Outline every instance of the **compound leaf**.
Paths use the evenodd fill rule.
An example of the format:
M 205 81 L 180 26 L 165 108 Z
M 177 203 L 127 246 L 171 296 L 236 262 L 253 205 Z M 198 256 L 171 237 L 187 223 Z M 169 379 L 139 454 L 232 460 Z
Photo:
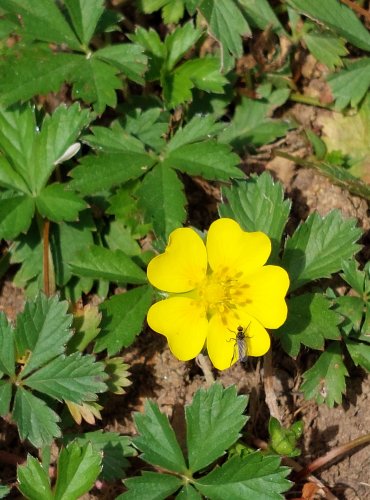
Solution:
M 311 214 L 304 223 L 300 225 L 291 238 L 287 240 L 283 257 L 283 265 L 290 275 L 292 291 L 308 282 L 321 278 L 328 277 L 333 273 L 340 270 L 342 261 L 351 258 L 361 248 L 356 242 L 361 235 L 361 229 L 356 227 L 354 219 L 343 219 L 338 210 L 334 210 L 323 218 L 317 213 Z
M 140 435 L 134 439 L 134 443 L 142 453 L 142 459 L 154 465 L 162 467 L 170 471 L 181 473 L 186 473 L 187 469 L 184 457 L 173 430 L 169 423 L 167 416 L 161 413 L 156 403 L 148 400 L 145 403 L 144 413 L 136 413 L 134 416 L 135 423 Z
M 36 447 L 40 448 L 51 443 L 52 439 L 60 436 L 61 432 L 57 424 L 61 418 L 42 400 L 36 397 L 22 387 L 18 387 L 16 392 L 12 416 L 18 427 L 19 435 L 22 440 L 27 439 Z
M 341 348 L 338 342 L 332 342 L 320 356 L 313 366 L 303 374 L 304 381 L 300 388 L 303 392 L 306 399 L 314 399 L 319 404 L 325 402 L 329 407 L 333 407 L 335 403 L 340 404 L 342 401 L 342 395 L 345 391 L 346 386 L 345 379 L 348 374 L 347 370 L 343 362 Z
M 34 302 L 27 302 L 23 312 L 18 315 L 15 333 L 15 338 L 17 357 L 26 356 L 26 361 L 23 369 L 21 373 L 22 378 L 29 374 L 34 370 L 44 365 L 57 356 L 63 353 L 65 345 L 71 335 L 70 329 L 72 318 L 67 312 L 68 306 L 67 302 L 59 302 L 58 297 L 52 297 L 48 298 L 44 295 L 40 293 Z
M 186 407 L 185 411 L 187 426 L 187 441 L 189 464 L 190 469 L 193 473 L 207 466 L 224 454 L 226 449 L 230 447 L 237 440 L 240 435 L 240 431 L 245 424 L 247 419 L 243 414 L 247 404 L 247 398 L 244 396 L 237 396 L 235 385 L 224 390 L 220 384 L 214 384 L 207 390 L 202 390 L 197 391 L 191 404 Z
M 280 252 L 281 241 L 282 235 L 290 213 L 291 203 L 289 200 L 284 200 L 284 191 L 282 185 L 274 181 L 268 173 L 264 172 L 262 175 L 244 180 L 235 180 L 231 187 L 222 187 L 222 197 L 228 201 L 220 205 L 219 212 L 222 217 L 230 217 L 234 219 L 247 231 L 261 231 L 268 235 L 272 242 L 272 249 L 271 260 L 275 260 Z
M 94 356 L 88 355 L 81 356 L 81 353 L 74 353 L 68 357 L 62 356 L 55 359 L 45 366 L 36 371 L 22 381 L 24 384 L 31 388 L 54 398 L 60 401 L 64 400 L 68 400 L 78 404 L 84 401 L 96 401 L 98 393 L 106 391 L 106 384 L 103 382 L 107 377 L 104 371 L 104 363 L 96 362 Z
M 142 329 L 144 320 L 152 300 L 152 291 L 151 287 L 139 287 L 122 294 L 116 295 L 105 301 L 100 307 L 103 317 L 101 327 L 101 332 L 97 338 L 94 350 L 97 352 L 107 349 L 109 356 L 116 354 L 122 347 L 129 347 Z

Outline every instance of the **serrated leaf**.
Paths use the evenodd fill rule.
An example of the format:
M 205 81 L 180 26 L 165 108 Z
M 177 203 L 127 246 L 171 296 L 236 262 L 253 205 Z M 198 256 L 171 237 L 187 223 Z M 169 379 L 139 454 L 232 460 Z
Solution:
M 99 19 L 104 11 L 104 0 L 64 0 L 64 3 L 67 9 L 73 25 L 79 39 L 83 45 L 88 46 L 89 42 L 93 35 Z
M 116 154 L 129 152 L 141 154 L 146 153 L 142 143 L 137 139 L 129 134 L 120 126 L 114 126 L 111 128 L 96 126 L 91 127 L 92 135 L 84 136 L 83 141 L 96 150 L 106 153 L 114 153 Z
M 146 30 L 141 27 L 137 27 L 134 35 L 130 35 L 130 39 L 142 46 L 145 50 L 149 60 L 148 63 L 148 71 L 146 74 L 146 80 L 151 81 L 159 79 L 161 71 L 166 55 L 166 49 L 164 44 L 161 40 L 158 33 L 153 29 Z
M 91 425 L 95 425 L 95 419 L 101 420 L 102 418 L 100 411 L 104 408 L 96 402 L 84 402 L 80 405 L 67 400 L 65 402 L 72 417 L 79 426 L 83 420 Z
M 202 500 L 202 497 L 199 492 L 196 491 L 192 485 L 188 484 L 184 486 L 183 486 L 181 490 L 179 492 L 176 497 L 176 500 Z
M 303 35 L 303 39 L 306 44 L 308 49 L 317 60 L 325 64 L 330 70 L 334 70 L 337 67 L 343 66 L 342 57 L 348 54 L 348 52 L 345 46 L 345 41 L 328 32 L 321 32 L 313 30 Z
M 80 50 L 80 44 L 73 31 L 57 6 L 55 2 L 48 0 L 39 0 L 35 2 L 32 0 L 2 0 L 2 9 L 17 16 L 21 16 L 22 22 L 20 31 L 35 39 L 53 43 L 65 44 L 74 49 Z
M 304 381 L 300 388 L 303 392 L 306 399 L 314 399 L 319 404 L 325 402 L 330 408 L 334 406 L 334 403 L 340 404 L 342 401 L 342 394 L 344 394 L 346 386 L 345 377 L 349 375 L 343 362 L 341 348 L 339 342 L 332 342 L 320 356 L 313 366 L 303 374 Z
M 342 263 L 342 268 L 343 272 L 341 276 L 361 297 L 364 293 L 365 287 L 365 273 L 359 270 L 358 267 L 357 262 L 353 260 L 349 260 Z
M 165 38 L 165 46 L 167 50 L 166 67 L 167 71 L 171 71 L 188 50 L 193 47 L 200 37 L 201 35 L 201 31 L 193 26 L 193 22 L 187 22 L 184 26 L 178 27 Z
M 72 94 L 73 98 L 77 99 L 81 98 L 86 102 L 93 105 L 95 111 L 100 115 L 104 112 L 106 106 L 115 107 L 117 103 L 116 90 L 122 88 L 122 81 L 117 77 L 118 69 L 103 61 L 98 59 L 95 52 L 90 58 L 81 58 L 79 62 L 79 67 L 73 78 L 73 85 Z
M 184 13 L 184 4 L 183 0 L 172 0 L 163 7 L 162 11 L 162 15 L 164 23 L 169 24 L 174 23 L 178 23 L 181 18 L 183 17 Z
M 113 251 L 93 244 L 88 250 L 86 254 L 86 249 L 82 252 L 78 253 L 69 265 L 73 273 L 79 276 L 112 281 L 123 283 L 127 282 L 135 284 L 141 284 L 147 281 L 144 271 L 138 266 L 127 256 L 120 250 Z
M 120 71 L 130 79 L 140 84 L 144 84 L 144 80 L 143 75 L 147 68 L 147 57 L 143 52 L 143 48 L 139 45 L 131 43 L 127 44 L 111 45 L 98 50 L 94 56 L 109 63 Z
M 288 303 L 288 308 L 289 312 L 287 321 L 284 324 L 276 333 L 279 337 L 282 345 L 285 350 L 290 356 L 295 357 L 298 355 L 301 344 L 314 349 L 323 349 L 324 345 L 325 339 L 337 340 L 341 338 L 338 326 L 341 321 L 340 315 L 330 309 L 331 305 L 330 301 L 321 294 L 304 294 L 296 297 L 292 297 Z
M 26 183 L 22 177 L 1 154 L 0 157 L 0 185 L 11 190 L 19 191 L 27 195 L 31 194 L 29 189 Z M 0 115 L 0 123 L 2 121 Z M 0 136 L 0 141 L 2 139 Z
M 343 219 L 338 210 L 334 210 L 323 218 L 317 213 L 311 214 L 304 223 L 299 226 L 291 238 L 287 240 L 283 257 L 283 265 L 288 272 L 291 283 L 291 291 L 311 281 L 321 278 L 327 277 L 340 270 L 342 261 L 351 258 L 361 248 L 356 242 L 361 235 L 361 229 L 356 227 L 354 219 Z
M 72 443 L 61 450 L 58 458 L 57 469 L 57 479 L 54 492 L 54 500 L 75 500 L 91 489 L 101 470 L 101 463 L 102 457 L 100 453 L 92 448 L 91 442 L 81 448 L 77 443 Z
M 237 3 L 232 0 L 203 0 L 198 7 L 200 11 L 208 23 L 210 34 L 220 42 L 225 57 L 229 52 L 234 58 L 241 57 L 243 51 L 242 36 L 251 36 L 251 31 L 247 22 L 239 8 Z
M 86 202 L 75 193 L 71 191 L 66 190 L 64 185 L 58 183 L 54 183 L 44 188 L 40 193 L 36 199 L 36 205 L 41 215 L 55 222 L 68 221 L 74 221 L 78 219 L 78 213 L 88 206 Z
M 0 239 L 13 239 L 18 236 L 22 232 L 26 232 L 30 226 L 34 212 L 34 201 L 29 195 L 11 195 L 9 192 L 9 196 L 0 200 Z
M 139 433 L 138 437 L 134 438 L 134 444 L 142 453 L 142 459 L 154 465 L 162 467 L 170 471 L 177 472 L 181 474 L 186 474 L 187 468 L 184 457 L 173 430 L 169 423 L 167 416 L 160 412 L 157 404 L 149 400 L 145 402 L 144 413 L 135 413 L 134 417 L 135 423 Z
M 87 345 L 100 333 L 100 324 L 102 315 L 99 311 L 98 307 L 91 304 L 87 304 L 82 308 L 74 313 L 73 326 L 74 333 L 68 344 L 68 352 L 70 353 L 76 351 L 83 352 Z
M 18 466 L 17 470 L 18 488 L 25 498 L 32 500 L 52 500 L 54 497 L 51 488 L 49 476 L 48 472 L 44 468 L 42 464 L 35 458 L 28 454 L 26 464 Z
M 370 345 L 349 339 L 345 339 L 346 346 L 354 364 L 357 366 L 359 365 L 370 373 Z
M 370 35 L 368 31 L 352 10 L 342 3 L 337 0 L 327 0 L 323 2 L 320 0 L 310 0 L 308 3 L 307 0 L 287 0 L 288 4 L 309 17 L 318 21 L 322 24 L 332 29 L 332 30 L 345 38 L 354 45 L 366 51 L 370 51 Z
M 173 150 L 172 149 L 163 162 L 163 168 L 167 168 L 172 167 L 190 175 L 200 175 L 207 179 L 227 180 L 232 177 L 241 176 L 241 171 L 236 167 L 240 163 L 240 159 L 236 154 L 232 152 L 230 146 L 216 142 L 214 139 L 202 142 L 198 142 L 191 144 L 185 144 Z
M 206 140 L 214 136 L 222 130 L 226 126 L 221 123 L 215 123 L 215 116 L 208 114 L 210 115 L 196 115 L 183 127 L 179 127 L 173 137 L 168 142 L 166 146 L 166 152 L 171 152 L 182 146 Z
M 79 166 L 73 169 L 70 174 L 74 178 L 69 184 L 71 188 L 86 194 L 90 194 L 97 193 L 126 182 L 130 180 L 139 178 L 148 171 L 155 161 L 155 159 L 146 154 L 129 151 L 122 153 L 108 153 L 95 156 L 92 155 L 82 158 Z
M 335 105 L 336 109 L 340 110 L 344 108 L 350 103 L 352 107 L 356 107 L 364 97 L 370 85 L 370 58 L 364 58 L 352 63 L 347 63 L 345 69 L 333 74 L 328 77 L 328 82 L 336 101 Z
M 335 311 L 341 315 L 344 320 L 341 325 L 341 329 L 344 333 L 348 335 L 355 332 L 356 336 L 360 334 L 362 319 L 363 321 L 364 304 L 363 300 L 359 297 L 346 295 L 347 296 L 341 296 L 336 298 L 334 303 L 335 307 Z
M 261 231 L 268 235 L 272 243 L 272 251 L 270 259 L 274 261 L 277 257 L 280 251 L 282 235 L 289 216 L 291 205 L 290 200 L 284 200 L 284 191 L 282 185 L 274 180 L 266 171 L 262 175 L 244 180 L 235 180 L 231 187 L 222 187 L 222 193 L 223 199 L 228 201 L 219 206 L 219 212 L 222 217 L 230 217 L 236 220 L 245 231 Z
M 12 384 L 10 380 L 6 380 L 0 380 L 0 416 L 5 416 L 9 413 L 12 395 Z
M 14 335 L 13 330 L 7 320 L 5 315 L 2 311 L 0 314 L 0 372 L 4 373 L 10 376 L 15 375 L 15 364 L 14 341 Z
M 189 466 L 192 473 L 204 468 L 224 454 L 226 449 L 230 447 L 240 436 L 240 432 L 247 420 L 243 413 L 247 405 L 247 398 L 244 396 L 237 396 L 235 385 L 224 390 L 220 384 L 214 384 L 207 390 L 199 390 L 195 393 L 192 403 L 185 408 L 185 412 L 187 425 L 187 442 Z
M 63 353 L 65 344 L 71 335 L 70 329 L 72 317 L 67 314 L 68 305 L 67 302 L 59 302 L 57 297 L 48 298 L 40 293 L 34 302 L 27 302 L 23 312 L 18 315 L 15 333 L 15 338 L 17 357 L 27 355 L 27 360 L 21 373 L 22 378 L 29 374 L 34 370 L 47 363 L 57 356 Z
M 269 0 L 238 0 L 238 2 L 242 7 L 243 12 L 248 22 L 253 26 L 257 26 L 260 30 L 265 30 L 271 27 L 273 30 L 281 35 L 287 35 L 282 25 L 277 17 L 274 12 L 268 1 Z
M 126 436 L 122 436 L 114 432 L 105 432 L 99 430 L 97 431 L 74 435 L 65 435 L 63 439 L 64 445 L 74 438 L 74 442 L 80 446 L 90 443 L 96 452 L 102 452 L 103 456 L 102 461 L 102 469 L 100 477 L 108 481 L 113 481 L 124 477 L 124 469 L 128 468 L 130 464 L 126 457 L 136 456 L 137 452 L 131 446 L 131 439 Z
M 70 54 L 59 52 L 52 52 L 47 45 L 38 44 L 23 48 L 15 47 L 10 55 L 4 60 L 0 61 L 0 102 L 7 106 L 15 103 L 20 100 L 24 101 L 38 94 L 43 96 L 49 92 L 57 92 L 65 80 L 69 81 L 74 74 L 79 71 L 82 56 L 75 54 Z M 42 73 L 35 71 L 35 68 L 42 68 Z
M 88 355 L 81 356 L 81 353 L 75 353 L 66 357 L 62 356 L 58 357 L 23 380 L 24 384 L 39 392 L 47 395 L 60 401 L 64 400 L 68 400 L 78 404 L 84 401 L 96 401 L 98 393 L 104 392 L 107 388 L 105 383 L 103 382 L 107 377 L 104 371 L 104 363 L 96 362 L 94 356 Z
M 283 499 L 282 493 L 286 491 L 290 488 L 291 484 L 286 478 L 290 471 L 287 467 L 280 466 L 280 458 L 275 456 L 264 455 L 260 452 L 256 452 L 243 457 L 235 456 L 226 462 L 220 467 L 216 468 L 203 478 L 195 481 L 195 487 L 204 495 L 213 500 L 223 500 L 226 498 L 240 499 L 251 498 L 257 498 L 263 500 L 274 500 Z
M 42 400 L 36 397 L 22 387 L 18 387 L 16 392 L 12 416 L 18 427 L 19 435 L 22 440 L 27 439 L 36 447 L 39 448 L 50 444 L 53 438 L 61 436 L 61 432 L 57 424 L 61 418 Z
M 141 332 L 145 317 L 152 300 L 152 289 L 149 287 L 139 287 L 124 293 L 114 296 L 104 302 L 100 307 L 103 317 L 100 334 L 96 340 L 94 351 L 97 352 L 107 349 L 109 357 L 115 354 L 123 347 L 127 347 L 132 344 L 135 338 Z
M 170 233 L 175 229 L 182 225 L 186 217 L 186 213 L 184 208 L 186 201 L 183 190 L 183 186 L 174 170 L 162 164 L 157 164 L 145 177 L 138 191 L 139 199 L 139 206 L 143 209 L 146 216 L 146 221 L 151 223 L 156 234 L 162 241 L 166 241 Z
M 118 496 L 115 500 L 135 500 L 139 498 L 144 500 L 158 500 L 168 498 L 180 488 L 182 484 L 182 480 L 176 476 L 163 473 L 160 474 L 152 472 L 144 471 L 141 476 L 129 478 L 124 481 L 128 489 L 128 491 Z
M 242 149 L 246 147 L 255 147 L 272 142 L 284 135 L 292 127 L 289 123 L 282 120 L 274 120 L 269 117 L 273 107 L 268 101 L 258 100 L 253 100 L 243 96 L 241 103 L 236 109 L 231 124 L 220 134 L 219 138 L 220 142 L 231 144 L 235 149 Z

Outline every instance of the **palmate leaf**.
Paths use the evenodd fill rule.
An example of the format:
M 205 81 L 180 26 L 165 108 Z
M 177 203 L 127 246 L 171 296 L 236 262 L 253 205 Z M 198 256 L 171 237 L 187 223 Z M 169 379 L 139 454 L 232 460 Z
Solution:
M 356 227 L 355 219 L 343 219 L 338 210 L 334 210 L 322 219 L 317 213 L 311 214 L 304 223 L 299 226 L 291 238 L 287 240 L 283 257 L 283 265 L 288 272 L 291 282 L 290 291 L 294 290 L 308 282 L 321 278 L 328 277 L 333 273 L 341 270 L 342 261 L 350 258 L 359 251 L 360 247 L 356 242 L 361 235 L 361 229 Z
M 342 320 L 339 314 L 330 309 L 331 305 L 330 301 L 320 294 L 305 294 L 291 298 L 288 303 L 289 312 L 287 321 L 284 324 L 276 333 L 279 337 L 282 345 L 285 350 L 290 356 L 295 357 L 298 355 L 301 344 L 314 349 L 323 349 L 324 345 L 325 339 L 329 339 L 336 340 L 340 339 L 340 332 L 338 326 Z
M 345 391 L 346 386 L 345 379 L 348 374 L 347 370 L 343 362 L 341 348 L 338 342 L 332 342 L 320 356 L 313 366 L 303 374 L 304 381 L 300 388 L 303 392 L 306 399 L 314 399 L 319 404 L 325 402 L 330 408 L 334 406 L 334 403 L 341 404 L 342 400 L 342 395 Z
M 105 392 L 107 388 L 105 383 L 103 382 L 107 377 L 104 371 L 104 363 L 95 362 L 94 356 L 86 355 L 83 356 L 79 353 L 74 353 L 67 357 L 61 356 L 55 359 L 48 364 L 39 369 L 23 380 L 23 384 L 39 392 L 47 395 L 60 401 L 64 400 L 68 400 L 78 404 L 84 401 L 95 401 L 97 398 L 97 393 Z
M 70 328 L 72 320 L 72 316 L 67 314 L 68 305 L 67 302 L 59 302 L 57 297 L 48 298 L 41 293 L 34 302 L 27 302 L 23 312 L 18 315 L 15 333 L 15 340 L 17 355 L 19 357 L 27 355 L 27 359 L 20 377 L 24 378 L 34 370 L 44 365 L 57 356 L 63 353 L 65 345 L 71 335 Z
M 237 396 L 235 385 L 224 390 L 220 384 L 213 384 L 210 389 L 197 391 L 191 404 L 186 407 L 185 411 L 187 427 L 187 441 L 189 468 L 193 473 L 205 467 L 213 462 L 224 453 L 227 448 L 234 444 L 240 435 L 240 431 L 247 421 L 247 417 L 242 416 L 248 401 L 245 396 Z M 211 412 L 208 410 L 212 408 Z
M 277 258 L 280 251 L 282 235 L 290 213 L 291 203 L 289 200 L 284 200 L 284 191 L 281 183 L 275 183 L 271 176 L 265 171 L 260 177 L 252 177 L 246 180 L 239 180 L 233 181 L 232 187 L 223 187 L 222 190 L 223 199 L 228 201 L 219 206 L 219 212 L 222 217 L 230 217 L 236 220 L 245 231 L 261 231 L 268 235 L 272 243 L 272 251 L 270 259 L 273 261 Z
M 196 481 L 195 486 L 203 495 L 214 500 L 223 500 L 226 498 L 241 499 L 248 498 L 257 498 L 263 500 L 276 500 L 283 499 L 282 493 L 288 490 L 291 484 L 286 478 L 290 471 L 287 467 L 280 466 L 280 458 L 275 456 L 263 455 L 260 451 L 243 457 L 235 456 L 229 460 L 220 467 L 216 468 L 206 476 Z

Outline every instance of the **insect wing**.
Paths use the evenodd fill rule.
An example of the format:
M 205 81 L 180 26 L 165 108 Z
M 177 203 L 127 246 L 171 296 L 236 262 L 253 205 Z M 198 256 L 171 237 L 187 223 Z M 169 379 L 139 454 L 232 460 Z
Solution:
M 244 333 L 238 333 L 237 335 L 236 342 L 238 351 L 238 355 L 239 361 L 243 362 L 247 360 L 246 343 L 245 337 Z

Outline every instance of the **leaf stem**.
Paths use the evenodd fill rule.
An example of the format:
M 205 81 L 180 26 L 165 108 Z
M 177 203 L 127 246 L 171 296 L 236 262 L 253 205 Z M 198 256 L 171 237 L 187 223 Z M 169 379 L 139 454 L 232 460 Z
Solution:
M 331 104 L 326 104 L 315 98 L 308 96 L 295 92 L 290 95 L 289 99 L 295 102 L 314 106 L 319 107 L 330 110 L 334 110 Z

